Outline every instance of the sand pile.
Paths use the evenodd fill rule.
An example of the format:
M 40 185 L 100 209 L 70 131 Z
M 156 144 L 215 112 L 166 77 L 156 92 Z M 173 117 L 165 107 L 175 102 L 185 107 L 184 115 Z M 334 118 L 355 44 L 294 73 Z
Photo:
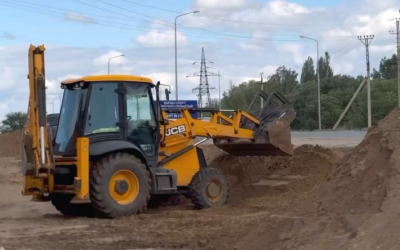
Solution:
M 294 192 L 304 192 L 309 190 L 321 181 L 329 172 L 334 164 L 340 159 L 341 153 L 339 149 L 335 150 L 309 145 L 303 145 L 295 149 L 293 156 L 289 157 L 237 157 L 226 153 L 211 146 L 204 148 L 204 151 L 210 166 L 218 168 L 223 172 L 227 179 L 231 188 L 231 193 L 230 202 L 240 202 L 251 197 L 270 196 L 289 191 Z M 268 190 L 265 188 L 256 188 L 260 185 L 254 186 L 253 184 L 282 179 L 301 179 L 301 182 L 295 182 L 299 185 L 288 185 L 281 189 L 275 188 Z
M 400 239 L 396 236 L 400 234 L 400 137 L 400 109 L 396 109 L 378 124 L 369 130 L 365 138 L 360 144 L 345 155 L 332 169 L 323 181 L 309 192 L 301 195 L 290 205 L 280 211 L 280 219 L 276 219 L 269 225 L 263 226 L 249 232 L 248 236 L 238 242 L 238 246 L 253 249 L 264 249 L 263 245 L 273 245 L 278 249 L 396 249 L 400 249 Z M 260 235 L 271 233 L 268 237 L 260 238 Z M 280 229 L 271 225 L 280 224 Z
M 344 157 L 340 161 L 325 182 L 308 198 L 319 202 L 314 206 L 320 214 L 326 214 L 331 217 L 340 219 L 344 224 L 342 233 L 352 240 L 346 243 L 350 245 L 349 249 L 400 249 L 400 239 L 393 236 L 400 234 L 400 176 L 400 109 L 395 109 L 375 126 L 370 129 L 362 142 Z
M 22 132 L 23 131 L 19 130 L 18 131 L 10 132 L 11 133 L 0 134 L 0 158 L 5 157 L 20 157 L 20 149 L 22 138 Z

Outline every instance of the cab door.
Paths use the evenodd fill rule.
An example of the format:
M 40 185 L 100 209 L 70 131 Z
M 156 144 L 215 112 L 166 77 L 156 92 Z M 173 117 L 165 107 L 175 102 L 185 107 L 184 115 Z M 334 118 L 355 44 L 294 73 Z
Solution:
M 159 144 L 159 126 L 157 122 L 153 99 L 151 89 L 151 85 L 147 83 L 138 83 L 124 83 L 125 93 L 124 104 L 126 108 L 124 116 L 125 114 L 127 124 L 126 133 L 126 139 L 136 145 L 146 157 L 149 163 L 157 164 L 157 156 Z

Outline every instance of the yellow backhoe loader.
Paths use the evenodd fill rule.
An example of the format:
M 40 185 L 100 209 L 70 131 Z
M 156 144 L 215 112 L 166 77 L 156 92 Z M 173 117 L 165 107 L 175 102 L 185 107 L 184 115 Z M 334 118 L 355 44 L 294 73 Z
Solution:
M 265 105 L 257 111 L 248 112 L 236 110 L 231 118 L 224 115 L 217 109 L 206 108 L 169 110 L 161 109 L 159 99 L 160 82 L 154 84 L 150 78 L 128 75 L 98 75 L 66 80 L 60 83 L 64 93 L 56 133 L 52 134 L 51 129 L 47 127 L 44 45 L 38 46 L 31 45 L 29 49 L 29 83 L 30 91 L 27 121 L 23 134 L 22 152 L 24 180 L 22 195 L 31 195 L 35 201 L 51 201 L 57 210 L 66 215 L 102 216 L 111 218 L 139 213 L 151 205 L 156 205 L 181 195 L 189 197 L 197 209 L 220 206 L 227 202 L 229 189 L 226 180 L 220 171 L 207 165 L 202 149 L 197 146 L 210 138 L 221 149 L 233 155 L 264 156 L 293 155 L 290 133 L 290 124 L 295 117 L 295 112 L 289 101 L 278 92 L 268 94 L 261 91 L 252 103 L 260 107 L 257 98 L 263 98 Z M 211 112 L 210 122 L 192 118 L 192 112 Z M 175 120 L 168 119 L 169 112 L 180 112 L 182 117 Z

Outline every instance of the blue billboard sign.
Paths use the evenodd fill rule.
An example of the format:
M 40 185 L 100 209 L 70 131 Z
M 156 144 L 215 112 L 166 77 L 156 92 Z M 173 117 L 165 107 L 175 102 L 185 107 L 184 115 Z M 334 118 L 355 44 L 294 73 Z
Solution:
M 160 105 L 163 111 L 164 110 L 172 109 L 191 108 L 197 108 L 197 101 L 195 100 L 177 100 L 179 101 L 173 100 L 168 100 L 170 101 L 164 100 L 160 100 Z M 181 112 L 173 113 L 168 112 L 167 114 L 170 119 L 177 119 L 182 117 Z M 199 117 L 198 116 L 197 112 L 191 112 L 191 116 L 196 119 Z

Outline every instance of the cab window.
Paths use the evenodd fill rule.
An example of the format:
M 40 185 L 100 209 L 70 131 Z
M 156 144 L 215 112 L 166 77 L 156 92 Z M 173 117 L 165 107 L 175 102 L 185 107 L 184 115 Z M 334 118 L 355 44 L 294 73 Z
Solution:
M 119 128 L 117 124 L 119 120 L 118 105 L 118 94 L 114 91 L 118 87 L 116 83 L 93 83 L 91 90 L 89 105 L 86 120 L 85 135 L 101 133 L 107 133 L 112 132 L 119 133 Z
M 126 114 L 128 123 L 127 136 L 129 140 L 140 146 L 146 155 L 153 155 L 155 151 L 155 146 L 154 137 L 156 130 L 156 121 L 154 112 L 153 103 L 151 97 L 151 93 L 149 84 L 136 83 L 138 84 L 127 84 L 126 89 L 127 90 L 126 95 Z

